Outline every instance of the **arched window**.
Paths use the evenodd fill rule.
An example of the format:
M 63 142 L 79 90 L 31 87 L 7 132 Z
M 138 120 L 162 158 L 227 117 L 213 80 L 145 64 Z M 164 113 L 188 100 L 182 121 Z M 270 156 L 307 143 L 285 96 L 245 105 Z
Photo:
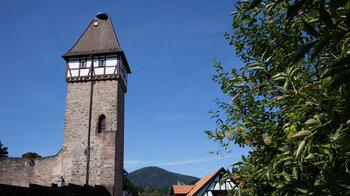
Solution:
M 99 116 L 98 120 L 97 129 L 97 133 L 101 133 L 101 132 L 105 131 L 106 127 L 106 119 L 105 114 L 104 116 L 103 114 Z

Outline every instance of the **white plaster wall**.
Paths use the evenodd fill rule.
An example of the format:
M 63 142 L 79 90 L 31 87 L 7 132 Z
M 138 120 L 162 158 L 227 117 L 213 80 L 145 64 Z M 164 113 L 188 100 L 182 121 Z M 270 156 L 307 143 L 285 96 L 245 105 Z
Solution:
M 90 69 L 81 69 L 80 72 L 80 76 L 88 76 L 89 70 Z
M 91 67 L 91 61 L 92 63 L 91 59 L 90 59 L 86 61 L 87 63 L 86 62 L 86 67 L 89 68 Z
M 104 67 L 100 68 L 94 68 L 95 74 L 98 75 L 103 75 L 104 73 Z
M 116 66 L 117 64 L 117 58 L 116 57 L 114 58 L 106 58 L 106 66 Z
M 78 76 L 78 70 L 71 70 L 72 77 L 74 77 Z
M 99 67 L 99 60 L 98 59 L 94 59 L 94 67 Z
M 79 61 L 69 61 L 69 63 L 68 64 L 71 69 L 78 68 L 79 68 Z
M 113 74 L 115 69 L 115 67 L 106 67 L 106 74 Z

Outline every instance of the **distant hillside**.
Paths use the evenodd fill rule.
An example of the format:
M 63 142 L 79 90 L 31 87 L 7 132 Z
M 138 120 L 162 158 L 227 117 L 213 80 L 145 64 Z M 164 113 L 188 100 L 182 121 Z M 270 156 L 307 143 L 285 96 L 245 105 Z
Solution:
M 184 184 L 189 184 L 193 182 L 198 180 L 198 178 L 191 176 L 183 175 L 167 171 L 158 167 L 150 166 L 151 167 L 147 167 L 136 170 L 128 174 L 127 177 L 130 181 L 136 185 L 140 186 L 161 187 L 169 187 L 172 185 L 177 184 L 178 181 L 186 183 Z

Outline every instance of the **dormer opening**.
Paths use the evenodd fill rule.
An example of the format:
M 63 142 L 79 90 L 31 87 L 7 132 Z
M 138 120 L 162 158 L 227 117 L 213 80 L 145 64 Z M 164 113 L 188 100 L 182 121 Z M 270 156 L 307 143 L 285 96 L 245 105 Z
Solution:
M 99 24 L 97 20 L 94 21 L 94 26 L 98 26 L 98 24 Z

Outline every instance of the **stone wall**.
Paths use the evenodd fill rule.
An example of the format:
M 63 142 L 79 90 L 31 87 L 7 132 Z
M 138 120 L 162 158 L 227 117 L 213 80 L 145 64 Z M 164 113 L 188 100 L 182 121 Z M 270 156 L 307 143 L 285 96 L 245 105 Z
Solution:
M 61 163 L 60 159 L 61 157 L 61 153 L 58 153 L 57 155 L 49 157 L 37 158 L 24 158 L 4 157 L 0 158 L 0 184 L 7 184 L 11 185 L 28 187 L 30 183 L 44 185 L 48 186 L 52 183 L 57 183 L 58 178 L 61 176 Z
M 46 186 L 50 186 L 52 182 L 53 183 L 57 183 L 57 181 L 62 175 L 62 156 L 63 152 L 61 150 L 59 153 L 54 156 L 39 158 L 34 159 L 34 163 L 33 174 L 32 178 L 33 178 L 31 183 L 36 184 L 44 185 Z

